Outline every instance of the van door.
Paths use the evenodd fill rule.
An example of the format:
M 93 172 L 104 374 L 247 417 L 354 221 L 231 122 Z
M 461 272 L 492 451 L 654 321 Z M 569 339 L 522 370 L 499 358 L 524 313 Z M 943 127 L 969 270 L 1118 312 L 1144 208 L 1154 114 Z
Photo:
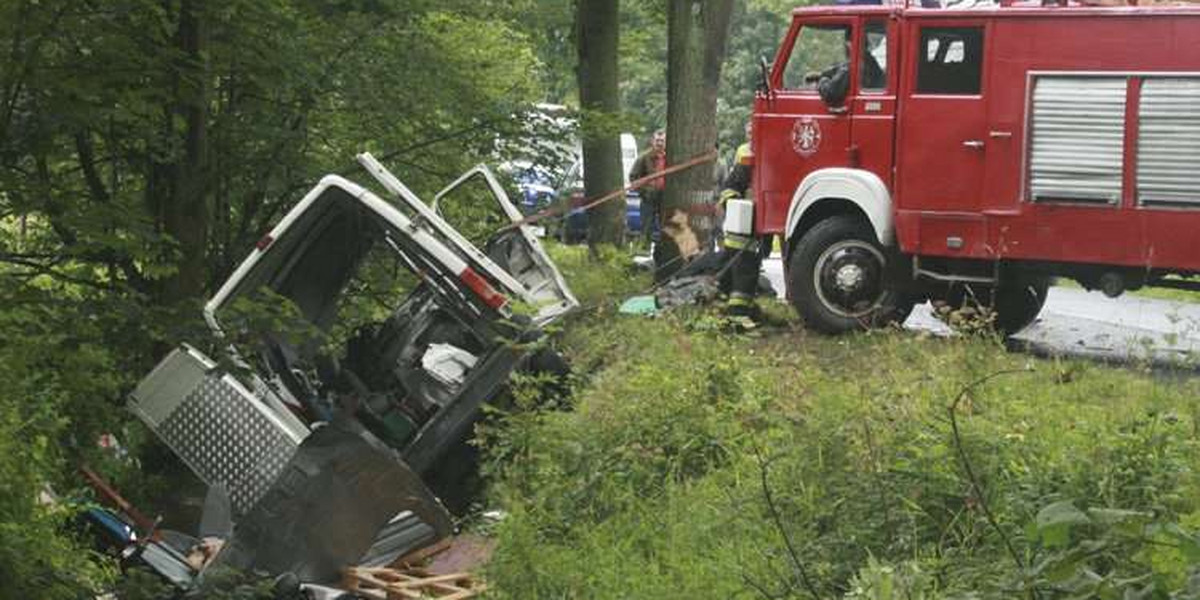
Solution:
M 578 302 L 545 252 L 530 225 L 514 225 L 524 218 L 490 171 L 483 164 L 471 169 L 435 196 L 433 207 L 425 204 L 369 153 L 358 156 L 360 164 L 443 239 L 459 251 L 461 257 L 486 276 L 535 310 L 533 317 L 535 323 L 542 324 L 577 306 Z
M 484 165 L 478 165 L 465 173 L 435 196 L 432 208 L 463 234 L 467 234 L 467 227 L 478 227 L 475 209 L 490 202 L 502 213 L 501 221 L 495 222 L 484 219 L 486 228 L 474 235 L 468 235 L 468 240 L 481 244 L 486 255 L 523 285 L 522 296 L 537 309 L 536 322 L 546 322 L 579 304 L 559 272 L 546 253 L 532 227 L 525 225 L 515 225 L 525 218 L 510 199 L 491 171 Z
M 849 67 L 852 87 L 857 66 L 849 63 L 854 17 L 820 17 L 805 21 L 793 26 L 780 49 L 769 84 L 771 93 L 756 100 L 754 132 L 755 153 L 772 159 L 756 161 L 753 187 L 759 200 L 756 207 L 756 230 L 767 232 L 782 232 L 793 194 L 805 176 L 821 168 L 851 166 L 851 89 L 841 106 L 830 106 L 819 96 L 818 83 L 822 74 L 830 74 L 839 67 Z
M 906 79 L 897 146 L 897 189 L 898 221 L 919 221 L 919 240 L 900 240 L 905 250 L 945 256 L 979 256 L 987 253 L 986 234 L 982 212 L 987 144 L 987 114 L 985 80 L 985 27 L 983 21 L 963 19 L 912 21 L 904 56 L 913 71 Z

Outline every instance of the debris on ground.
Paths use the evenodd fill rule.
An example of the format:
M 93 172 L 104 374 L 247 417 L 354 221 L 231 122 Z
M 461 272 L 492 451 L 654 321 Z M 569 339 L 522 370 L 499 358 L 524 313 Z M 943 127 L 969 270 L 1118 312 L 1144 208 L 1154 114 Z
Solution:
M 434 574 L 441 575 L 459 572 L 470 572 L 477 571 L 486 564 L 491 557 L 495 549 L 496 539 L 468 533 L 459 535 L 451 539 L 447 545 L 429 556 L 425 569 Z M 400 562 L 410 562 L 407 558 Z
M 438 575 L 420 567 L 394 568 L 368 568 L 356 567 L 346 569 L 342 583 L 343 587 L 361 596 L 377 600 L 398 600 L 432 598 L 438 598 L 444 600 L 461 600 L 478 597 L 488 588 L 472 574 L 463 572 Z
M 618 310 L 623 314 L 646 315 L 651 315 L 658 312 L 658 307 L 655 296 L 651 295 L 640 295 L 638 296 L 632 296 L 622 303 Z
M 417 598 L 463 599 L 476 597 L 484 592 L 487 586 L 474 574 L 487 563 L 495 549 L 495 539 L 467 533 L 455 536 L 405 556 L 386 566 L 371 567 L 367 566 L 351 567 L 343 571 L 342 587 L 366 598 L 385 600 Z
M 720 292 L 717 277 L 710 275 L 695 275 L 689 276 L 672 278 L 658 288 L 655 293 L 655 298 L 659 307 L 664 309 L 679 306 L 702 304 L 707 304 L 716 299 Z
M 655 288 L 653 295 L 639 295 L 628 298 L 619 308 L 621 314 L 654 315 L 661 311 L 680 306 L 711 304 L 730 290 L 730 256 L 727 252 L 709 251 L 698 255 L 670 278 Z M 775 297 L 775 291 L 768 278 L 760 276 L 758 294 L 765 297 Z

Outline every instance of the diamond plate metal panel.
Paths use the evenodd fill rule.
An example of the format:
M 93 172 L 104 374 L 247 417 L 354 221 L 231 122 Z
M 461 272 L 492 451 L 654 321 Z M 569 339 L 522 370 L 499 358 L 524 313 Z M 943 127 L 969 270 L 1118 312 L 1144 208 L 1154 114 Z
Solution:
M 220 379 L 210 376 L 162 423 L 159 433 L 178 455 L 189 464 L 207 484 L 223 483 L 229 488 L 232 505 L 236 514 L 245 514 L 279 475 L 296 448 L 295 444 L 259 410 L 237 390 Z
M 1200 77 L 1173 77 L 1169 78 L 1147 78 L 1142 85 L 1139 112 L 1139 126 L 1137 160 L 1138 201 L 1144 205 L 1164 204 L 1182 206 L 1200 206 Z
M 231 503 L 236 517 L 246 514 L 279 476 L 300 444 L 264 406 L 230 376 L 213 371 L 211 364 L 189 349 L 172 353 L 134 394 L 132 408 L 179 457 L 207 484 L 223 483 L 229 490 Z M 177 383 L 182 380 L 192 384 L 188 389 L 181 388 Z
M 1126 96 L 1126 78 L 1122 76 L 1047 76 L 1037 76 L 1033 81 L 1031 120 L 1030 173 L 1030 189 L 1034 201 L 1064 200 L 1103 203 L 1117 203 L 1121 197 Z

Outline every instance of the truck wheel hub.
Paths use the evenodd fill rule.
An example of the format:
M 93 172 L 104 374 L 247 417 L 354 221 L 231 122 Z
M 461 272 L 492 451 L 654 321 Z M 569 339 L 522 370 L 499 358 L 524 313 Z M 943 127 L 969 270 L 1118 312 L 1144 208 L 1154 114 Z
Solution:
M 835 282 L 839 289 L 844 292 L 851 292 L 862 284 L 864 276 L 864 272 L 862 268 L 855 264 L 846 264 L 839 268 L 835 276 Z
M 813 274 L 814 284 L 819 299 L 826 308 L 838 315 L 849 318 L 865 317 L 880 306 L 885 296 L 884 279 L 884 257 L 874 245 L 862 240 L 843 240 L 832 245 L 820 254 L 816 262 Z

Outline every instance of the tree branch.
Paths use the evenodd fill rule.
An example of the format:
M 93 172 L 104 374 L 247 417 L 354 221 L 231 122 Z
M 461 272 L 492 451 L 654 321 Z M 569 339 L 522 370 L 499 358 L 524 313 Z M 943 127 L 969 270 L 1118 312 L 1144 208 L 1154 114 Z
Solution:
M 72 3 L 62 3 L 56 11 L 44 33 L 35 39 L 19 68 L 14 68 L 16 75 L 14 80 L 4 82 L 4 102 L 0 119 L 0 144 L 4 144 L 15 113 L 17 104 L 27 80 L 34 71 L 39 52 L 51 32 L 55 30 Z M 17 65 L 27 23 L 21 22 L 16 28 L 17 33 L 14 37 L 10 53 L 11 64 Z M 28 15 L 28 3 L 23 1 L 18 19 L 24 21 Z
M 1025 566 L 1010 537 L 1003 529 L 992 511 L 984 493 L 981 485 L 963 445 L 956 414 L 959 406 L 964 398 L 974 389 L 995 378 L 1006 375 L 1030 372 L 1029 368 L 1023 369 L 1010 369 L 994 372 L 978 379 L 963 387 L 947 409 L 951 423 L 954 446 L 964 472 L 978 501 L 987 521 L 1001 538 L 1009 554 L 1018 567 L 1023 570 Z
M 36 276 L 45 275 L 63 282 L 107 291 L 109 287 L 99 282 L 66 274 L 53 268 L 53 262 L 50 266 L 36 261 L 19 258 L 13 255 L 0 255 L 0 261 L 15 265 L 33 271 L 29 273 L 13 273 L 9 276 L 31 278 Z
M 804 586 L 814 600 L 820 600 L 820 595 L 802 562 L 791 538 L 783 524 L 782 519 L 775 503 L 768 479 L 768 474 L 770 461 L 764 458 L 760 449 L 755 445 L 755 454 L 760 470 L 760 482 L 765 502 L 771 517 L 773 524 L 783 538 L 790 559 Z
M 110 193 L 105 187 L 96 167 L 95 154 L 89 132 L 81 131 L 74 135 L 74 143 L 81 170 L 93 201 L 106 205 L 111 199 Z

